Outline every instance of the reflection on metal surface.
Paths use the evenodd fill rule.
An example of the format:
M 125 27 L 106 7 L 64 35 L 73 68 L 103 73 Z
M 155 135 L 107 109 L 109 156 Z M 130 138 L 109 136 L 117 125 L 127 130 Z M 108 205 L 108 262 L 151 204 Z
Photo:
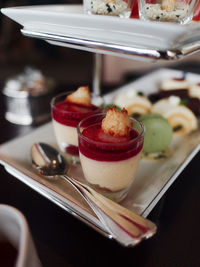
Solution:
M 79 49 L 88 50 L 104 54 L 111 54 L 119 56 L 122 56 L 130 58 L 132 57 L 137 58 L 150 58 L 151 60 L 155 60 L 159 59 L 163 57 L 159 51 L 151 50 L 152 49 L 135 48 L 128 46 L 115 44 L 111 43 L 101 42 L 91 40 L 76 38 L 69 37 L 58 35 L 47 33 L 37 32 L 24 29 L 21 30 L 21 31 L 23 35 L 30 37 L 42 39 L 48 41 L 53 41 L 57 43 L 57 45 L 62 45 L 71 47 Z
M 102 54 L 106 54 L 118 56 L 140 60 L 150 61 L 163 60 L 176 60 L 194 53 L 200 51 L 200 43 L 196 42 L 184 45 L 176 49 L 163 51 L 143 48 L 133 47 L 111 43 L 101 42 L 90 40 L 65 36 L 52 34 L 50 33 L 38 32 L 26 29 L 21 29 L 22 34 L 29 37 L 42 39 L 54 44 L 62 46 L 70 47 L 98 53 Z
M 101 93 L 101 84 L 102 68 L 103 58 L 101 57 L 104 57 L 100 54 L 95 53 L 94 56 L 94 62 L 93 79 L 93 91 L 95 95 L 100 95 Z

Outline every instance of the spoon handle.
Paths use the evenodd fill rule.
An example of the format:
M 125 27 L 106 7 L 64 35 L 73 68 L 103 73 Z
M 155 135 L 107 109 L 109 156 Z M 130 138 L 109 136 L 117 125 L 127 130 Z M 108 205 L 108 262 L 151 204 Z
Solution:
M 133 246 L 137 244 L 144 239 L 150 238 L 152 236 L 156 233 L 156 225 L 152 222 L 138 215 L 116 203 L 100 194 L 87 185 L 82 183 L 78 181 L 73 178 L 63 175 L 61 177 L 68 181 L 75 187 L 88 203 L 95 213 L 100 220 L 112 236 L 114 238 L 120 243 L 125 246 Z

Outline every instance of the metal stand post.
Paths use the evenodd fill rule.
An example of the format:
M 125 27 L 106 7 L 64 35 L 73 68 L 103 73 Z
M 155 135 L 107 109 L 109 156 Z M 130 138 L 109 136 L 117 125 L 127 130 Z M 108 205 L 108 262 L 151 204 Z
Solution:
M 94 60 L 93 77 L 93 93 L 97 95 L 100 95 L 101 93 L 101 85 L 102 71 L 102 67 L 103 55 L 101 54 L 94 53 Z

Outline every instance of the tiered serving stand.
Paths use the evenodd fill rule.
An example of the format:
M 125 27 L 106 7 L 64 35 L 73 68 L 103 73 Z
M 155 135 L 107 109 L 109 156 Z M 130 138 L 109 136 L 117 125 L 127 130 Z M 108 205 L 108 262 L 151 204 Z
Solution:
M 95 54 L 95 65 L 94 72 L 93 89 L 95 93 L 100 94 L 100 83 L 102 54 L 111 55 L 150 62 L 155 62 L 161 60 L 177 60 L 194 53 L 200 51 L 200 23 L 193 22 L 188 25 L 181 25 L 168 23 L 146 22 L 135 19 L 124 19 L 115 17 L 88 15 L 84 14 L 82 5 L 48 5 L 44 6 L 38 6 L 5 8 L 0 11 L 24 27 L 21 30 L 22 34 L 26 36 L 41 39 L 55 45 L 89 51 Z M 88 208 L 83 205 L 82 200 L 77 200 L 77 196 L 73 197 L 72 193 L 66 185 L 57 183 L 54 185 L 38 176 L 31 168 L 31 163 L 28 149 L 21 151 L 21 138 L 16 139 L 4 144 L 0 148 L 0 162 L 6 169 L 10 173 L 58 205 L 85 222 L 96 230 L 109 237 L 109 235 L 106 230 Z M 143 196 L 137 190 L 142 188 L 140 182 L 144 185 L 143 181 L 138 181 L 138 188 L 135 189 L 134 196 L 137 200 L 136 205 L 132 207 L 132 200 L 126 202 L 126 207 L 131 208 L 143 216 L 146 217 L 169 187 L 194 156 L 198 153 L 200 146 L 198 141 L 199 133 L 195 133 L 190 139 L 183 142 L 170 162 L 166 163 L 163 169 L 162 163 L 155 163 L 153 168 L 147 163 L 146 167 L 141 169 L 150 168 L 148 172 L 148 178 L 151 178 L 150 171 L 158 170 L 157 174 L 152 175 L 152 181 L 149 179 L 148 193 L 144 189 Z M 34 142 L 43 141 L 54 145 L 55 141 L 52 132 L 53 132 L 52 125 L 48 124 L 41 127 L 23 138 L 23 143 L 25 148 L 31 147 Z M 164 70 L 151 75 L 142 80 L 136 82 L 139 88 L 145 88 L 147 83 L 150 89 L 157 80 L 158 76 L 164 77 L 169 74 L 173 77 L 175 73 Z M 141 177 L 146 178 L 146 174 L 142 173 Z M 163 170 L 167 172 L 163 176 Z M 156 189 L 154 185 L 156 182 Z

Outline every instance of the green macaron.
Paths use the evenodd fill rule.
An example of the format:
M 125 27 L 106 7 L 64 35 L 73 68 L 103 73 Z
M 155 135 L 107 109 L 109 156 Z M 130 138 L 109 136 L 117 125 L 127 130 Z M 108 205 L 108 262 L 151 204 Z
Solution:
M 162 152 L 166 150 L 166 149 L 169 145 L 172 139 L 173 132 L 172 128 L 167 119 L 165 119 L 162 115 L 153 113 L 149 114 L 145 114 L 138 119 L 143 123 L 145 130 L 144 141 L 143 152 L 147 154 L 152 153 Z

